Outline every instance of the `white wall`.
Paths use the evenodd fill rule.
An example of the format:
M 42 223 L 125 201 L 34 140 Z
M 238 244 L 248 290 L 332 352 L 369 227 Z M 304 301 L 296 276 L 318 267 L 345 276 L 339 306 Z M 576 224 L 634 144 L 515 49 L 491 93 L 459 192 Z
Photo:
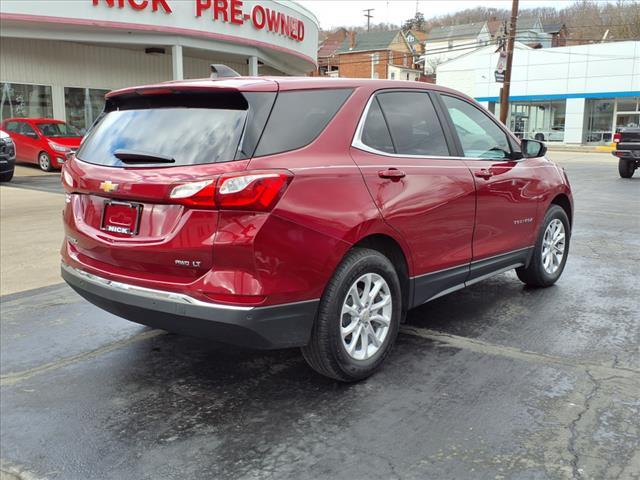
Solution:
M 552 95 L 586 94 L 593 93 L 631 91 L 640 91 L 640 41 L 621 42 L 541 49 L 530 49 L 519 43 L 514 54 L 514 64 L 510 96 Z M 437 83 L 457 89 L 475 98 L 498 97 L 501 84 L 495 82 L 494 73 L 499 58 L 493 46 L 488 46 L 465 56 L 459 57 L 439 66 L 437 70 Z

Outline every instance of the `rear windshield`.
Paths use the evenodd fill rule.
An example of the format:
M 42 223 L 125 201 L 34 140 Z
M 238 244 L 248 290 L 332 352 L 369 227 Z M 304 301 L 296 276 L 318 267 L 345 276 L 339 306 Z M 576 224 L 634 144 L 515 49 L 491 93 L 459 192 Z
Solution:
M 119 167 L 177 166 L 223 162 L 273 154 L 298 149 L 314 141 L 352 93 L 352 89 L 331 89 L 282 92 L 277 95 L 272 92 L 241 93 L 231 92 L 208 94 L 178 93 L 151 95 L 128 94 L 109 99 L 104 113 L 87 135 L 77 154 L 78 159 L 91 163 Z
M 147 166 L 154 161 L 130 163 L 123 161 L 121 152 L 134 152 L 151 159 L 155 156 L 173 161 L 160 163 L 154 166 L 180 166 L 221 162 L 251 157 L 272 106 L 275 94 L 265 92 L 248 94 L 230 93 L 221 94 L 226 99 L 215 98 L 211 95 L 204 96 L 172 94 L 168 96 L 132 97 L 112 100 L 102 117 L 91 130 L 77 154 L 78 159 L 91 163 L 115 167 Z

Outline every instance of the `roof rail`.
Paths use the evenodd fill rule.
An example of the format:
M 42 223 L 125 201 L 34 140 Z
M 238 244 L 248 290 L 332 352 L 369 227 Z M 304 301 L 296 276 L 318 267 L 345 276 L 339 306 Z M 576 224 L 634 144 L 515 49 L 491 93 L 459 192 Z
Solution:
M 210 78 L 213 79 L 227 77 L 240 77 L 241 75 L 237 72 L 229 67 L 223 64 L 210 64 L 211 71 Z

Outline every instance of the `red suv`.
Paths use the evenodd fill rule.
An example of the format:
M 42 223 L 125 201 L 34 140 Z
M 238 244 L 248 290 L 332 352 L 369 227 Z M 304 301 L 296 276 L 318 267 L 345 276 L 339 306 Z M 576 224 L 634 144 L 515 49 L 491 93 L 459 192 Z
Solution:
M 41 118 L 8 118 L 0 124 L 0 128 L 6 131 L 11 136 L 16 148 L 16 161 L 38 164 L 41 169 L 48 172 L 62 167 L 68 156 L 77 150 L 81 142 L 82 136 L 72 127 L 60 120 Z
M 408 309 L 513 268 L 527 285 L 546 287 L 557 281 L 568 257 L 573 197 L 564 171 L 544 157 L 545 145 L 534 140 L 519 140 L 473 100 L 455 91 L 430 84 L 379 80 L 243 77 L 230 79 L 183 81 L 116 91 L 107 95 L 105 113 L 63 170 L 62 181 L 67 191 L 62 276 L 75 290 L 92 303 L 121 317 L 157 328 L 255 348 L 301 347 L 307 362 L 320 373 L 344 381 L 360 380 L 377 369 L 390 351 Z

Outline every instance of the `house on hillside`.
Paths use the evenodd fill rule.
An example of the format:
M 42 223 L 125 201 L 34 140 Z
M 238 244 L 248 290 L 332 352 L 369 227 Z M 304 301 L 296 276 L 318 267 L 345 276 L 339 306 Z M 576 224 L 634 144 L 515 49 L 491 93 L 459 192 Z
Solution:
M 425 45 L 425 53 L 420 63 L 423 65 L 425 74 L 434 74 L 438 65 L 489 44 L 496 44 L 504 37 L 507 26 L 506 22 L 494 17 L 487 21 L 475 23 L 434 28 L 428 33 Z M 552 35 L 544 30 L 543 24 L 539 18 L 520 18 L 516 30 L 516 40 L 533 48 L 548 48 L 552 46 Z
M 318 67 L 313 76 L 338 76 L 338 57 L 336 56 L 336 52 L 342 45 L 347 35 L 347 30 L 343 28 L 336 29 L 336 31 L 326 34 L 320 42 L 318 50 Z
M 421 71 L 416 64 L 420 55 L 415 43 L 420 43 L 416 34 L 399 30 L 360 33 L 348 32 L 346 37 L 340 48 L 335 52 L 339 62 L 339 76 L 350 78 L 373 78 L 418 81 L 421 75 Z M 413 42 L 409 42 L 408 35 L 412 35 Z
M 552 24 L 544 24 L 543 29 L 545 33 L 551 35 L 551 47 L 560 47 L 567 46 L 567 42 L 569 35 L 568 30 L 565 24 L 561 23 L 554 23 Z
M 487 22 L 478 22 L 469 24 L 437 27 L 433 28 L 428 34 L 425 42 L 424 53 L 420 63 L 424 66 L 424 73 L 428 75 L 434 74 L 438 65 L 482 46 L 487 45 L 491 42 L 492 38 L 488 28 Z

